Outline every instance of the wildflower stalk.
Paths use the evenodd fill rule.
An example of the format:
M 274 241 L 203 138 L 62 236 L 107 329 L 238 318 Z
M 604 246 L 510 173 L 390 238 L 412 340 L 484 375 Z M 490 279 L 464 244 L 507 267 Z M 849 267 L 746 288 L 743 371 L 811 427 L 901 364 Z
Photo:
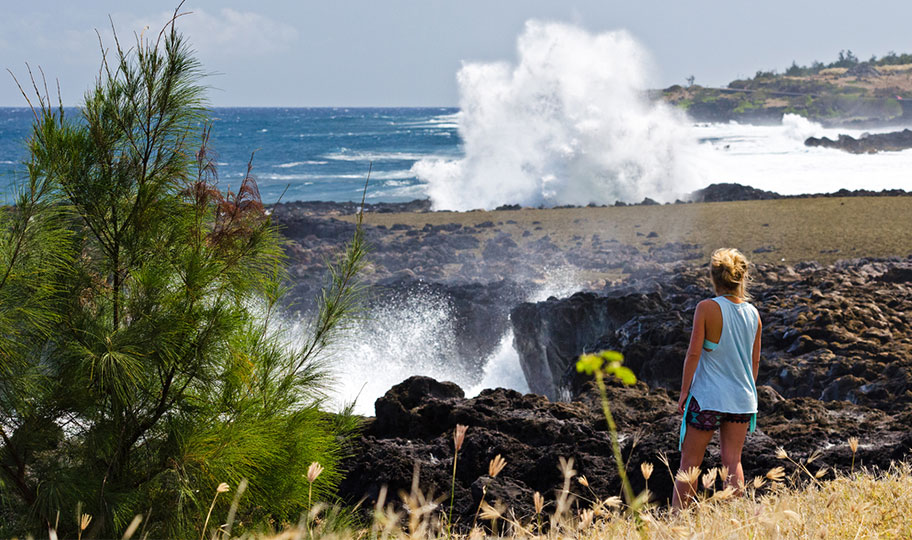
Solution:
M 458 454 L 464 441 L 465 436 L 468 426 L 457 424 L 454 433 L 454 455 L 451 482 L 451 494 L 447 522 L 447 538 L 450 539 L 452 532 L 452 514 L 455 497 L 455 488 L 456 470 L 458 458 Z
M 596 384 L 600 393 L 602 409 L 609 429 L 612 451 L 616 462 L 619 475 L 621 479 L 624 495 L 628 504 L 633 504 L 634 500 L 634 496 L 632 488 L 626 473 L 619 443 L 617 428 L 610 409 L 606 387 L 604 381 L 604 376 L 601 370 L 595 371 Z
M 626 473 L 626 469 L 621 452 L 618 436 L 617 427 L 610 409 L 604 378 L 606 374 L 614 375 L 625 385 L 629 386 L 636 383 L 636 377 L 630 369 L 622 366 L 623 357 L 620 353 L 613 351 L 603 351 L 597 355 L 591 354 L 583 354 L 577 363 L 577 371 L 586 373 L 594 376 L 600 395 L 602 410 L 608 425 L 612 449 L 626 502 L 634 510 L 635 499 L 632 488 Z M 603 367 L 606 361 L 608 363 L 607 367 Z
M 222 482 L 217 488 L 208 512 L 203 526 L 200 540 L 204 539 L 210 518 L 219 494 L 226 492 L 230 489 L 227 483 Z
M 621 482 L 624 497 L 628 506 L 628 510 L 634 517 L 641 537 L 646 538 L 645 524 L 640 513 L 641 507 L 648 501 L 648 492 L 644 492 L 641 496 L 635 498 L 626 470 L 626 466 L 622 456 L 618 436 L 617 427 L 610 409 L 607 392 L 604 380 L 606 374 L 614 376 L 626 386 L 636 385 L 637 378 L 629 368 L 622 366 L 623 360 L 623 355 L 615 351 L 603 351 L 597 354 L 581 354 L 576 366 L 578 372 L 594 375 L 597 387 L 599 391 L 602 409 L 609 431 L 612 450 Z
M 324 470 L 323 466 L 317 462 L 312 462 L 308 469 L 306 477 L 309 484 L 308 495 L 308 508 L 312 508 L 312 490 L 313 484 Z
M 858 447 L 858 439 L 855 437 L 850 437 L 848 441 L 849 446 L 852 452 L 852 457 L 851 470 L 850 474 L 854 474 L 854 463 Z

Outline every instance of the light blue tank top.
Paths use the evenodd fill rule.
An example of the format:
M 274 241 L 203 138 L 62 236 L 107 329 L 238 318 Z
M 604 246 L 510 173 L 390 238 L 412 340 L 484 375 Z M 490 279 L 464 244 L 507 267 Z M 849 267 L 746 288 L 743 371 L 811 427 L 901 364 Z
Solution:
M 758 401 L 757 394 L 752 368 L 752 358 L 753 346 L 759 322 L 759 315 L 755 307 L 748 302 L 734 303 L 722 295 L 712 299 L 720 306 L 723 323 L 722 332 L 717 346 L 711 351 L 703 350 L 692 381 L 690 393 L 699 403 L 700 409 L 739 414 L 756 413 Z
M 709 352 L 703 348 L 699 362 L 694 374 L 689 395 L 686 401 L 685 410 L 689 405 L 691 398 L 696 399 L 702 410 L 739 414 L 752 414 L 749 429 L 752 433 L 756 427 L 756 414 L 758 410 L 758 396 L 752 371 L 752 355 L 754 342 L 759 322 L 759 314 L 755 307 L 747 302 L 735 303 L 722 296 L 712 298 L 720 307 L 722 316 L 723 326 L 719 341 Z M 682 417 L 679 441 L 679 451 L 685 435 L 686 422 Z

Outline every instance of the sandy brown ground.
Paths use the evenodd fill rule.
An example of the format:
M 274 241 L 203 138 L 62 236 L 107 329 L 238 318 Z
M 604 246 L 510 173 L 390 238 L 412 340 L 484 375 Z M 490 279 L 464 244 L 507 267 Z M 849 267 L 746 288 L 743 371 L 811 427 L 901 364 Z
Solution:
M 547 235 L 559 246 L 575 245 L 578 240 L 598 234 L 604 242 L 612 238 L 645 251 L 670 242 L 698 243 L 707 258 L 716 247 L 731 246 L 739 248 L 755 263 L 794 263 L 802 261 L 815 261 L 825 264 L 846 258 L 904 256 L 912 255 L 912 197 L 850 197 L 846 198 L 818 198 L 617 207 L 454 212 L 369 214 L 364 217 L 367 224 L 391 226 L 400 223 L 420 228 L 427 224 L 437 225 L 454 222 L 471 227 L 491 220 L 496 227 L 479 229 L 479 235 L 486 237 L 502 232 L 510 233 L 516 242 L 522 244 Z M 528 230 L 533 234 L 523 237 L 523 232 Z M 701 265 L 705 259 L 692 261 Z

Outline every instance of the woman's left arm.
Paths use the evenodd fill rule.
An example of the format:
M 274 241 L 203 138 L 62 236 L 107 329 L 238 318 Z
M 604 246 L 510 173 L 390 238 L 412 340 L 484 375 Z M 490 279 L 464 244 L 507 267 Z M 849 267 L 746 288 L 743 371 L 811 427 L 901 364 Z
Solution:
M 693 377 L 700 360 L 705 334 L 705 301 L 699 303 L 695 310 L 693 325 L 690 342 L 684 363 L 682 377 L 681 392 L 678 405 L 678 409 L 681 414 L 684 414 L 684 408 L 691 385 Z

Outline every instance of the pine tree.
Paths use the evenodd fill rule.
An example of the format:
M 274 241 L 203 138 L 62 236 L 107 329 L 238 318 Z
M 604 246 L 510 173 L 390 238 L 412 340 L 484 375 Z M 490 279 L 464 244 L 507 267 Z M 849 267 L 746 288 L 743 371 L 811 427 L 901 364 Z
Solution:
M 62 532 L 77 530 L 77 511 L 94 515 L 87 536 L 119 536 L 136 515 L 144 515 L 151 536 L 200 536 L 203 518 L 217 486 L 226 481 L 233 489 L 245 478 L 250 486 L 240 501 L 239 520 L 251 524 L 297 519 L 308 503 L 307 465 L 318 460 L 326 469 L 313 488 L 327 496 L 339 479 L 342 421 L 320 410 L 329 379 L 320 353 L 356 305 L 359 289 L 355 278 L 363 265 L 364 245 L 360 227 L 335 266 L 320 302 L 319 314 L 308 336 L 291 336 L 278 320 L 286 277 L 281 239 L 262 204 L 251 168 L 236 193 L 219 191 L 216 163 L 211 152 L 201 68 L 172 20 L 154 39 L 140 35 L 130 50 L 116 42 L 75 121 L 53 108 L 35 84 L 35 126 L 29 144 L 28 180 L 15 206 L 5 210 L 0 247 L 0 494 L 10 510 L 27 509 L 26 517 L 6 532 L 19 534 L 57 523 Z M 225 497 L 215 509 L 224 512 L 232 497 Z

